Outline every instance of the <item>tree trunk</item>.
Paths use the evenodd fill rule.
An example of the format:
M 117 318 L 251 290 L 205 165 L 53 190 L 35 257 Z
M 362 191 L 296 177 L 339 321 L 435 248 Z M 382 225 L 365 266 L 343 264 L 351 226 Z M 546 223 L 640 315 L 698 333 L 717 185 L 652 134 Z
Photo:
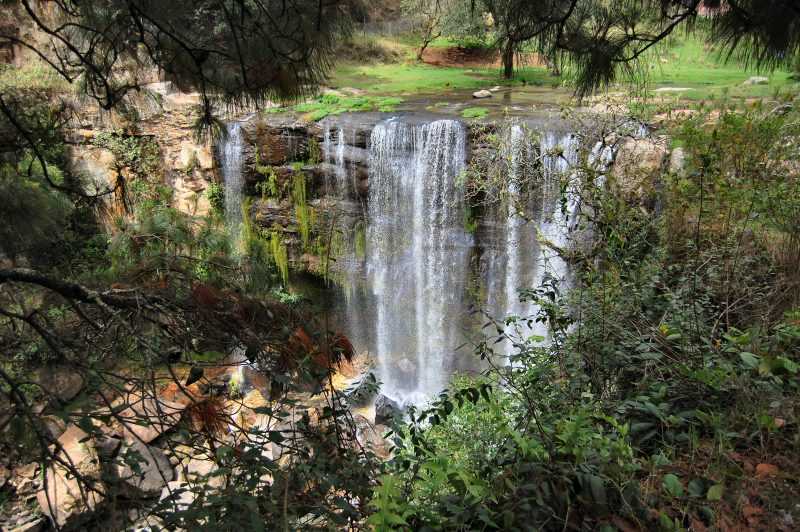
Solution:
M 513 41 L 508 41 L 504 48 L 502 55 L 502 59 L 504 70 L 503 74 L 505 79 L 512 79 L 514 74 L 514 63 L 515 47 Z

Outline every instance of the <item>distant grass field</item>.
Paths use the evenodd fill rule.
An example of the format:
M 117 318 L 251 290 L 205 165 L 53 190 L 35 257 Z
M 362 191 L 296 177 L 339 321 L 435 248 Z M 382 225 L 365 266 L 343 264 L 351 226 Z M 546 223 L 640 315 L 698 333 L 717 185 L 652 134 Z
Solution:
M 707 99 L 725 95 L 733 97 L 768 97 L 780 90 L 797 90 L 797 83 L 790 78 L 791 73 L 784 70 L 778 70 L 771 72 L 760 72 L 754 68 L 748 68 L 731 60 L 726 63 L 716 50 L 707 48 L 704 42 L 696 36 L 678 38 L 673 46 L 653 51 L 648 57 L 649 63 L 648 80 L 651 91 L 661 87 L 689 88 L 693 90 L 677 93 L 681 98 L 692 99 Z M 746 80 L 754 76 L 769 77 L 769 83 L 762 85 L 742 85 Z
M 544 85 L 558 85 L 561 80 L 551 77 L 544 68 L 526 68 L 519 70 L 513 80 L 504 80 L 498 68 L 470 68 L 440 67 L 419 63 L 409 63 L 361 65 L 340 65 L 330 82 L 331 87 L 351 87 L 364 90 L 370 94 L 381 95 L 403 95 L 444 92 L 462 89 L 476 89 L 494 85 L 515 85 L 530 84 L 539 86 Z
M 693 100 L 712 99 L 724 96 L 738 98 L 757 98 L 770 97 L 779 92 L 800 92 L 800 85 L 790 78 L 791 73 L 785 70 L 770 72 L 760 72 L 732 61 L 726 63 L 715 50 L 707 49 L 701 36 L 675 36 L 672 46 L 663 46 L 648 53 L 643 64 L 645 85 L 620 82 L 611 87 L 611 91 L 634 91 L 638 96 L 646 92 L 660 99 L 679 100 Z M 414 43 L 407 38 L 393 40 L 391 44 L 396 53 L 403 56 L 403 60 L 393 63 L 343 63 L 338 66 L 329 83 L 333 88 L 351 87 L 363 90 L 368 94 L 379 96 L 406 96 L 418 94 L 446 93 L 451 91 L 484 88 L 495 85 L 562 87 L 569 87 L 568 80 L 550 76 L 545 68 L 529 67 L 519 69 L 514 80 L 503 80 L 499 68 L 477 68 L 441 67 L 415 62 L 414 57 Z M 742 85 L 752 76 L 764 76 L 769 78 L 768 84 Z M 439 39 L 431 45 L 437 47 L 456 46 L 455 42 L 445 39 Z M 689 90 L 656 92 L 657 88 L 684 88 Z M 387 38 L 377 38 L 382 44 L 387 42 Z

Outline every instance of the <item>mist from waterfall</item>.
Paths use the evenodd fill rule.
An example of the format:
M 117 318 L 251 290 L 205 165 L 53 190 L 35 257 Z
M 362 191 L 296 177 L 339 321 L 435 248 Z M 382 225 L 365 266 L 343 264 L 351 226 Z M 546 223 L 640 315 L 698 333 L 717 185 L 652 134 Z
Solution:
M 227 228 L 236 250 L 241 236 L 241 229 L 243 218 L 242 208 L 243 196 L 243 140 L 241 124 L 237 122 L 233 122 L 227 125 L 227 133 L 219 147 L 219 155 L 224 186 L 224 197 L 225 219 Z

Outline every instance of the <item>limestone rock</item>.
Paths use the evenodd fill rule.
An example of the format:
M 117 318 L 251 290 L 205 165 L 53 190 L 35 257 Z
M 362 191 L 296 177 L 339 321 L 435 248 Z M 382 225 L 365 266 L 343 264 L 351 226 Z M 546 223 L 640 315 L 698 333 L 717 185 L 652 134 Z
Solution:
M 120 483 L 120 489 L 123 493 L 148 497 L 154 497 L 159 495 L 166 484 L 173 480 L 173 470 L 169 461 L 161 449 L 145 445 L 138 441 L 134 441 L 125 444 L 119 454 L 115 468 L 116 475 Z
M 761 76 L 752 76 L 741 84 L 748 86 L 749 85 L 760 85 L 769 83 L 769 78 Z
M 114 403 L 115 407 L 124 407 L 118 414 L 121 424 L 122 436 L 128 441 L 140 440 L 145 443 L 149 443 L 176 425 L 179 421 L 186 405 L 160 398 L 149 397 L 136 392 L 132 392 Z
M 71 424 L 58 440 L 63 449 L 57 456 L 62 463 L 55 462 L 47 468 L 45 488 L 37 493 L 37 500 L 43 512 L 48 515 L 59 527 L 72 526 L 78 523 L 105 500 L 105 486 L 100 482 L 101 474 L 101 464 L 93 442 L 83 430 Z M 79 482 L 73 473 L 74 469 L 85 482 Z M 69 468 L 62 464 L 70 464 Z
M 186 511 L 196 498 L 196 494 L 191 491 L 191 486 L 185 482 L 179 481 L 173 481 L 168 483 L 162 490 L 160 498 L 160 503 L 167 500 L 171 502 L 173 511 Z
M 488 98 L 492 97 L 492 92 L 488 90 L 481 90 L 473 93 L 473 98 L 480 99 Z
M 40 532 L 46 529 L 46 518 L 39 517 L 24 524 L 17 526 L 14 528 L 10 529 L 10 532 Z
M 660 173 L 668 153 L 668 144 L 665 138 L 657 137 L 647 138 L 629 138 L 624 140 L 618 150 L 612 170 L 615 179 L 614 183 L 619 193 L 629 197 L 634 196 L 644 198 L 653 192 L 655 181 Z
M 37 381 L 42 388 L 44 392 L 50 394 L 61 402 L 67 402 L 75 398 L 81 391 L 85 384 L 84 380 L 80 373 L 68 367 L 61 365 L 55 366 L 48 366 L 41 368 L 38 372 Z
M 394 424 L 396 420 L 402 418 L 402 411 L 399 405 L 394 401 L 384 395 L 380 395 L 375 402 L 375 423 L 379 425 L 390 425 Z

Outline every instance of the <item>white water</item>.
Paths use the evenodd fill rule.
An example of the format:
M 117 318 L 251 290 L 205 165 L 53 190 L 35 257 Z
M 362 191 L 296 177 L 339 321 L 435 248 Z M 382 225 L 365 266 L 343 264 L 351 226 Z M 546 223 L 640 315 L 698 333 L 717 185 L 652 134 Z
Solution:
M 507 201 L 482 221 L 480 248 L 464 227 L 464 191 L 459 178 L 467 157 L 466 130 L 459 121 L 445 120 L 419 124 L 393 119 L 375 125 L 369 141 L 369 195 L 367 203 L 367 247 L 364 261 L 352 256 L 342 260 L 348 277 L 345 301 L 348 334 L 359 350 L 368 350 L 374 359 L 379 379 L 383 382 L 382 393 L 402 403 L 422 404 L 446 387 L 454 370 L 477 368 L 471 349 L 456 350 L 479 327 L 468 317 L 470 304 L 484 306 L 498 321 L 510 316 L 529 318 L 539 311 L 534 301 L 521 300 L 519 290 L 538 288 L 549 277 L 561 291 L 569 287 L 568 266 L 543 240 L 562 248 L 569 245 L 569 228 L 580 203 L 569 187 L 562 202 L 561 183 L 574 181 L 580 140 L 572 134 L 546 132 L 537 144 L 528 130 L 516 124 L 504 136 L 502 155 L 508 162 Z M 336 186 L 340 190 L 348 174 L 342 128 L 327 128 L 324 137 L 325 161 L 335 166 Z M 516 338 L 549 340 L 547 326 L 522 319 L 505 325 L 503 333 Z M 500 355 L 509 355 L 517 349 L 508 341 L 494 346 Z M 526 174 L 535 164 L 540 156 L 542 173 L 536 178 Z M 477 279 L 485 299 L 476 300 L 473 282 Z M 593 157 L 605 161 L 607 153 L 597 148 Z M 353 273 L 363 266 L 363 273 Z
M 243 142 L 241 124 L 236 121 L 227 125 L 227 134 L 219 149 L 219 154 L 224 185 L 225 199 L 225 215 L 227 228 L 236 248 L 239 242 L 243 217 L 242 208 L 242 201 L 243 179 L 242 175 L 243 157 Z
M 418 402 L 439 392 L 445 387 L 461 337 L 460 321 L 465 311 L 463 300 L 469 253 L 473 241 L 463 228 L 463 192 L 456 179 L 464 167 L 466 158 L 466 132 L 460 121 L 444 120 L 418 125 L 391 120 L 378 124 L 372 131 L 370 142 L 367 248 L 367 285 L 375 301 L 375 354 L 384 394 L 403 402 Z
M 335 140 L 334 137 L 334 131 L 331 127 L 330 123 L 326 123 L 323 135 L 323 141 L 322 152 L 326 163 L 333 165 L 334 171 L 335 183 L 330 184 L 339 196 L 346 197 L 349 184 L 351 171 L 349 170 L 345 160 L 347 144 L 345 136 L 345 130 L 340 126 L 335 131 Z

